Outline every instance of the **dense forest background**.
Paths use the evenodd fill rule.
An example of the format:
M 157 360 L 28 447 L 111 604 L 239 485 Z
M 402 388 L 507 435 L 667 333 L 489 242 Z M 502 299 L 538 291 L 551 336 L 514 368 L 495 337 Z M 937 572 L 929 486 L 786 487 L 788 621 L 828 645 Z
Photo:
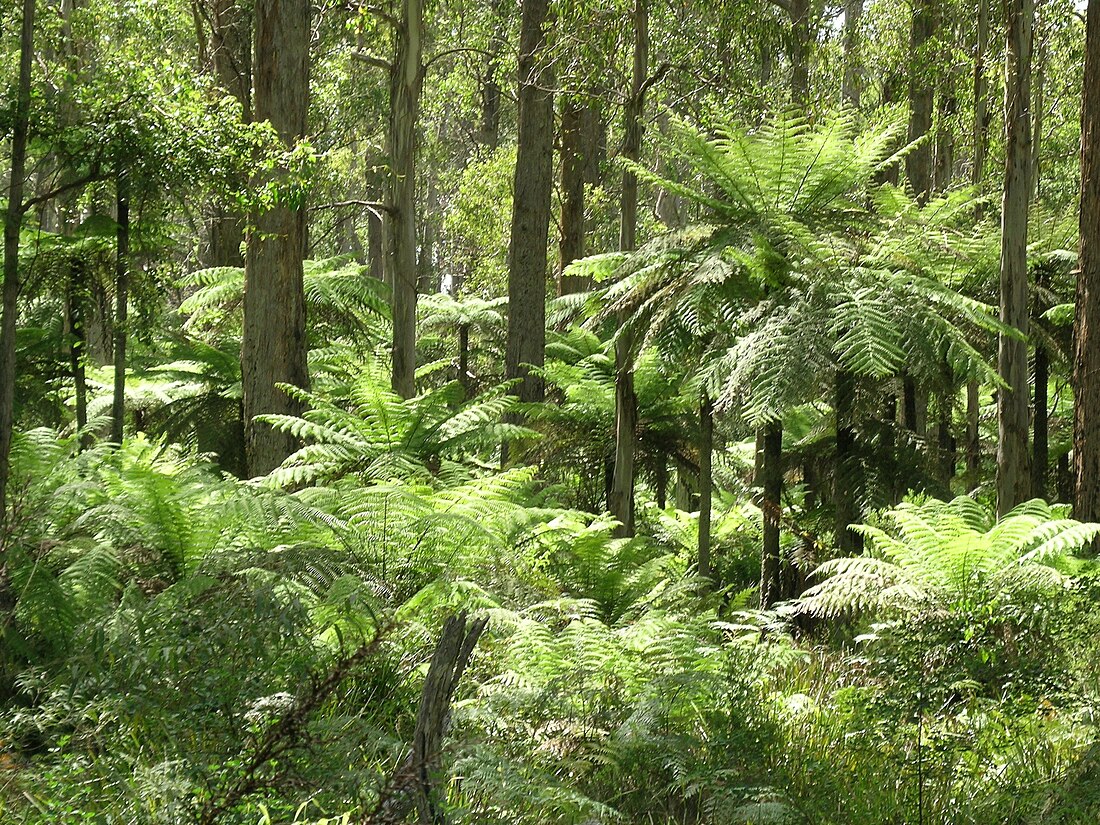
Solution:
M 1100 5 L 1066 0 L 723 0 L 10 0 L 0 6 L 0 175 L 5 183 L 0 392 L 0 820 L 31 823 L 808 823 L 1096 823 L 1100 814 L 1100 226 Z

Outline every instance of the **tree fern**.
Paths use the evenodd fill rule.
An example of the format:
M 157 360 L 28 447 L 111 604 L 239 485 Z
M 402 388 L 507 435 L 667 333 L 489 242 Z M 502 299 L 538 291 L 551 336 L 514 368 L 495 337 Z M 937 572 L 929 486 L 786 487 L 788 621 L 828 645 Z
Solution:
M 834 616 L 856 611 L 885 616 L 970 609 L 981 604 L 1000 604 L 1031 593 L 1031 598 L 1052 597 L 1069 583 L 1067 572 L 1073 569 L 1073 552 L 1087 546 L 1100 532 L 1100 526 L 1057 517 L 1053 508 L 1039 501 L 1025 503 L 991 526 L 989 517 L 969 498 L 961 497 L 949 503 L 933 500 L 919 506 L 905 503 L 888 514 L 889 527 L 859 526 L 869 546 L 866 556 L 826 561 L 814 574 L 821 580 L 798 601 L 798 609 L 817 615 Z

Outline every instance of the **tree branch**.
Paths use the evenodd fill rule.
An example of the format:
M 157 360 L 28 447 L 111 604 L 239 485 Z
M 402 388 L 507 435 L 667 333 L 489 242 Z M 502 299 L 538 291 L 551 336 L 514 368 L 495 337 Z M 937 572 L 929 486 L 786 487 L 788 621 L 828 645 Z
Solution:
M 353 51 L 352 56 L 356 59 L 372 67 L 384 70 L 388 72 L 392 71 L 393 67 L 391 62 L 367 53 L 359 51 Z

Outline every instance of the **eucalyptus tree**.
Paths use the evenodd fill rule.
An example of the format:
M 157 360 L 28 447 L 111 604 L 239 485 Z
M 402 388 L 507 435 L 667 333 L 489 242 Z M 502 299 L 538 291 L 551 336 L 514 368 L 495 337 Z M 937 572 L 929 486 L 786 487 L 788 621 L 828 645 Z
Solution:
M 517 151 L 508 262 L 508 297 L 509 309 L 505 369 L 507 379 L 520 379 L 518 394 L 522 402 L 541 401 L 544 395 L 543 380 L 529 368 L 544 364 L 546 309 L 547 255 L 553 176 L 553 71 L 548 44 L 548 31 L 552 21 L 549 0 L 522 0 L 519 48 L 519 73 Z
M 241 350 L 247 467 L 252 475 L 266 474 L 296 449 L 296 438 L 255 419 L 261 415 L 294 415 L 301 411 L 300 397 L 283 391 L 280 384 L 309 389 L 303 268 L 305 233 L 304 194 L 285 182 L 274 203 L 252 215 L 245 265 L 244 320 Z M 259 122 L 268 121 L 289 153 L 299 146 L 306 134 L 309 88 L 311 13 L 309 0 L 257 0 L 255 7 L 253 94 L 254 118 Z M 286 170 L 258 182 L 279 187 L 279 174 L 286 175 Z
M 1075 348 L 1073 380 L 1074 386 L 1074 418 L 1073 441 L 1075 483 L 1074 512 L 1078 520 L 1100 521 L 1100 413 L 1100 334 L 1100 2 L 1089 2 L 1086 19 L 1087 36 L 1082 94 L 1081 127 L 1081 186 L 1079 216 L 1080 243 L 1076 293 Z
M 34 27 L 36 0 L 23 0 L 17 86 L 11 126 L 11 156 L 4 226 L 2 313 L 0 317 L 0 522 L 7 519 L 7 489 L 10 473 L 10 457 L 14 426 L 15 362 L 18 313 L 18 301 L 20 290 L 19 253 L 20 234 L 27 207 L 24 198 L 31 97 L 31 77 L 34 43 Z M 7 611 L 7 567 L 0 563 L 0 610 Z
M 1027 336 L 1029 315 L 1027 258 L 1028 218 L 1032 187 L 1032 163 L 1031 73 L 1034 0 L 1010 0 L 1005 5 L 1006 27 L 1004 120 L 1006 142 L 1001 227 L 1000 293 L 1001 322 Z M 1003 333 L 998 344 L 998 371 L 1005 385 L 998 394 L 997 503 L 998 513 L 1004 514 L 1029 497 L 1031 480 L 1028 463 L 1029 408 L 1028 349 L 1026 338 Z

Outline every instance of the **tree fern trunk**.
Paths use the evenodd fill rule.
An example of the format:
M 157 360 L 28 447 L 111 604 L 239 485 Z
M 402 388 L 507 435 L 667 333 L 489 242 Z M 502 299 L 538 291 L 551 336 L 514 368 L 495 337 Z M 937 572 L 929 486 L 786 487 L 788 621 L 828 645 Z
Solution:
M 781 503 L 783 472 L 782 465 L 782 422 L 774 421 L 766 424 L 763 429 L 760 485 L 761 490 L 759 503 L 762 514 L 763 535 L 761 561 L 760 602 L 762 608 L 769 609 L 782 598 L 782 564 L 780 542 Z
M 967 488 L 973 490 L 980 482 L 980 454 L 981 450 L 979 425 L 980 417 L 980 387 L 977 381 L 969 381 L 967 385 L 967 396 L 966 455 Z
M 667 505 L 667 494 L 669 479 L 669 473 L 667 460 L 667 456 L 662 453 L 657 456 L 657 462 L 654 481 L 655 488 L 654 492 L 657 505 L 659 509 L 664 510 Z
M 859 536 L 847 528 L 859 520 L 857 497 L 862 487 L 859 460 L 855 453 L 856 440 L 853 415 L 855 383 L 851 374 L 843 370 L 838 370 L 835 378 L 834 393 L 834 407 L 836 418 L 836 463 L 834 476 L 835 532 L 838 551 L 842 556 L 849 556 L 861 551 Z
M 458 352 L 458 381 L 462 385 L 466 399 L 473 399 L 473 378 L 469 369 L 469 354 L 470 324 L 463 324 L 459 326 Z
M 620 334 L 615 346 L 616 373 L 615 380 L 615 455 L 612 486 L 609 499 L 611 513 L 621 524 L 615 534 L 622 536 L 632 536 L 634 532 L 634 471 L 637 418 L 637 399 L 634 391 L 633 374 L 633 359 L 629 335 Z
M 1037 344 L 1034 360 L 1034 409 L 1032 455 L 1031 467 L 1032 471 L 1032 497 L 1047 499 L 1048 491 L 1047 483 L 1049 464 L 1049 411 L 1048 406 L 1049 356 L 1044 346 Z
M 698 573 L 704 580 L 710 580 L 713 574 L 711 560 L 712 467 L 713 433 L 713 406 L 710 397 L 704 392 L 700 402 L 699 484 L 698 559 Z

